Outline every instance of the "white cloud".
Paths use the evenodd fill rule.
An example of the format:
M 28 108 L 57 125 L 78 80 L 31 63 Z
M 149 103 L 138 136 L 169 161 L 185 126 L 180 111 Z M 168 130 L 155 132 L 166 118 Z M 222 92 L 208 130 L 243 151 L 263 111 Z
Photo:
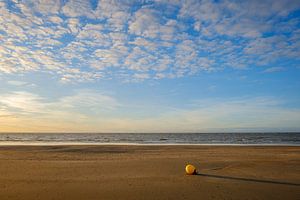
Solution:
M 151 74 L 150 78 L 172 78 L 192 75 L 205 71 L 217 71 L 229 67 L 237 69 L 250 68 L 254 66 L 269 66 L 283 58 L 297 60 L 300 49 L 300 33 L 297 27 L 299 19 L 288 17 L 290 13 L 300 8 L 299 1 L 245 1 L 241 2 L 231 1 L 155 1 L 151 3 L 142 1 L 116 1 L 102 0 L 93 6 L 90 1 L 80 0 L 73 0 L 62 2 L 57 0 L 51 1 L 41 0 L 31 1 L 16 1 L 12 7 L 17 8 L 11 11 L 5 2 L 1 2 L 0 13 L 0 40 L 2 44 L 0 48 L 0 73 L 23 74 L 33 71 L 54 74 L 63 82 L 84 81 L 91 81 L 101 78 L 112 78 L 122 74 L 128 79 L 133 78 L 134 74 L 144 73 Z M 73 69 L 79 69 L 76 74 Z
M 80 30 L 80 24 L 79 19 L 75 18 L 72 18 L 68 19 L 68 27 L 71 33 L 71 34 L 76 35 Z
M 138 73 L 140 74 L 137 73 L 133 75 L 133 79 L 134 78 L 138 80 L 142 80 L 150 78 L 150 75 L 146 73 Z
M 232 36 L 253 37 L 259 37 L 264 32 L 272 30 L 274 24 L 264 23 L 270 18 L 280 18 L 297 9 L 299 9 L 300 5 L 299 1 L 292 0 L 288 1 L 281 0 L 275 1 L 269 0 L 271 1 L 223 1 L 217 2 L 204 0 L 206 1 L 187 1 L 181 5 L 180 14 L 181 17 L 191 17 L 196 21 L 194 26 L 195 30 L 201 31 L 204 35 L 211 36 L 217 34 Z
M 121 11 L 117 11 L 119 12 L 114 12 L 108 20 L 108 24 L 112 27 L 112 29 L 116 31 L 120 31 L 123 30 L 128 21 L 130 17 L 130 13 L 125 12 Z
M 122 49 L 114 48 L 110 48 L 112 49 L 97 49 L 94 53 L 94 54 L 97 58 L 97 60 L 93 65 L 94 68 L 101 69 L 107 67 L 116 67 L 120 65 L 121 58 L 122 59 L 127 53 L 126 48 L 124 52 Z
M 69 96 L 63 96 L 57 99 L 51 100 L 46 100 L 46 98 L 36 94 L 22 91 L 12 92 L 5 94 L 0 94 L 0 121 L 1 131 L 36 131 L 40 132 L 65 131 L 87 131 L 101 128 L 101 124 L 109 119 L 110 112 L 114 112 L 120 105 L 116 99 L 108 95 L 105 95 L 96 91 L 90 90 L 80 90 Z M 95 119 L 100 120 L 95 123 Z
M 32 86 L 36 86 L 34 84 L 30 84 L 30 83 L 24 81 L 10 80 L 6 82 L 8 83 L 7 84 L 20 87 L 23 86 L 30 86 L 28 85 Z
M 46 0 L 30 0 L 26 2 L 29 8 L 32 4 L 34 10 L 43 14 L 58 14 L 59 11 L 61 7 L 61 1 L 59 0 L 50 0 L 52 1 Z
M 79 33 L 76 38 L 78 42 L 80 42 L 87 47 L 91 46 L 94 47 L 107 47 L 111 46 L 111 40 L 108 34 L 106 34 L 100 31 L 103 29 L 102 25 L 97 25 L 87 24 L 86 26 L 82 28 L 82 29 Z
M 142 36 L 147 37 L 153 38 L 158 37 L 160 26 L 160 21 L 157 15 L 158 15 L 157 11 L 150 9 L 144 8 L 146 9 L 141 9 L 136 12 L 135 11 L 134 20 L 130 23 L 129 27 L 129 31 L 130 33 Z
M 62 18 L 61 18 L 57 16 L 50 16 L 49 19 L 52 23 L 59 24 L 61 24 L 63 22 Z
M 286 69 L 283 67 L 271 67 L 266 69 L 262 72 L 266 73 L 270 73 L 283 71 Z
M 61 76 L 61 77 L 60 81 L 63 83 L 67 83 L 82 82 L 93 81 L 99 79 L 103 77 L 103 74 L 100 72 L 87 72 L 78 70 L 66 69 L 68 70 L 63 70 L 60 72 Z
M 69 0 L 62 9 L 62 11 L 66 16 L 73 17 L 85 16 L 91 18 L 93 18 L 94 17 L 92 9 L 90 2 L 91 1 L 83 0 Z
M 96 17 L 101 19 L 106 18 L 116 18 L 112 16 L 115 14 L 118 15 L 121 13 L 119 12 L 123 13 L 122 15 L 125 13 L 129 13 L 132 5 L 133 5 L 136 3 L 138 3 L 138 1 L 134 0 L 126 0 L 118 1 L 120 0 L 115 1 L 107 0 L 100 0 L 97 5 L 97 7 L 94 12 Z M 118 16 L 117 18 L 119 18 Z
M 159 45 L 157 43 L 153 42 L 141 37 L 136 37 L 134 41 L 130 43 L 144 48 L 145 48 L 150 51 L 158 51 L 158 49 Z
M 110 96 L 102 94 L 98 92 L 91 90 L 78 90 L 74 95 L 64 96 L 58 99 L 50 101 L 43 97 L 39 95 L 33 93 L 22 91 L 18 91 L 0 95 L 0 105 L 4 107 L 7 112 L 13 113 L 16 115 L 20 114 L 24 114 L 31 115 L 37 117 L 40 115 L 44 114 L 48 117 L 55 117 L 55 113 L 64 113 L 70 115 L 73 113 L 77 113 L 81 115 L 101 115 L 103 111 L 113 110 L 120 106 L 120 103 L 114 98 Z
M 153 9 L 146 8 L 142 8 L 135 12 L 134 18 L 130 21 L 129 26 L 129 32 L 136 35 L 151 38 L 159 38 L 162 40 L 175 40 L 177 37 L 176 33 L 178 28 L 177 25 L 177 21 L 173 20 L 167 20 L 161 17 L 161 13 L 160 13 Z
M 114 98 L 110 96 L 102 94 L 92 90 L 80 90 L 76 94 L 69 96 L 62 97 L 58 102 L 52 103 L 52 107 L 59 107 L 73 110 L 81 112 L 83 111 L 88 113 L 86 114 L 95 114 L 99 113 L 100 115 L 103 110 L 113 110 L 120 106 L 120 103 Z
M 154 56 L 144 51 L 139 47 L 134 47 L 133 49 L 126 58 L 125 62 L 124 63 L 127 67 L 128 69 L 136 71 L 147 71 L 151 69 L 151 65 L 152 67 L 154 65 L 156 60 Z
M 9 94 L 5 94 L 1 95 L 0 101 L 0 105 L 1 104 L 7 107 L 11 113 L 15 108 L 17 111 L 17 113 L 25 114 L 32 113 L 40 113 L 44 112 L 44 108 L 45 108 L 44 104 L 42 103 L 43 99 L 39 96 L 28 92 L 20 91 L 16 91 L 18 92 L 13 92 Z
M 286 107 L 284 102 L 274 98 L 266 97 L 227 99 L 211 99 L 194 101 L 185 108 L 170 108 L 166 109 L 165 105 L 150 105 L 138 104 L 134 102 L 125 105 L 112 96 L 101 93 L 94 90 L 78 90 L 75 93 L 55 99 L 50 100 L 36 94 L 22 91 L 8 93 L 0 95 L 0 123 L 4 130 L 7 126 L 15 124 L 15 129 L 26 131 L 30 130 L 49 131 L 66 131 L 129 132 L 138 130 L 141 132 L 168 132 L 172 131 L 176 132 L 207 131 L 242 129 L 247 130 L 270 128 L 300 128 L 299 125 L 300 114 L 299 109 L 295 108 Z M 136 74 L 136 78 L 148 78 L 148 74 Z M 140 117 L 138 112 L 142 109 L 143 113 L 151 114 L 148 116 Z

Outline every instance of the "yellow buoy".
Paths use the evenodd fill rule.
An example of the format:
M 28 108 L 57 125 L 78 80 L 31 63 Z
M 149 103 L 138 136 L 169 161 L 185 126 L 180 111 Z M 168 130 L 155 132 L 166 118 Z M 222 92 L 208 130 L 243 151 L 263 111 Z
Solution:
M 186 172 L 187 175 L 191 175 L 196 174 L 196 169 L 193 165 L 189 164 L 185 166 L 187 167 L 185 168 Z

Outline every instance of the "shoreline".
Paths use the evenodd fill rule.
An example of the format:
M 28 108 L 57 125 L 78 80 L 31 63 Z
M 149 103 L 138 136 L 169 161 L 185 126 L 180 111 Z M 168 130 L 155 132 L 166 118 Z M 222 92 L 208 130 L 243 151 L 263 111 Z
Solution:
M 289 147 L 300 147 L 300 144 L 285 144 L 277 143 L 272 144 L 268 143 L 260 144 L 241 144 L 237 143 L 235 144 L 207 143 L 200 144 L 180 143 L 92 143 L 72 142 L 0 142 L 0 146 L 242 146 L 247 146 L 251 147 L 260 146 L 267 146 L 274 147 L 278 146 Z

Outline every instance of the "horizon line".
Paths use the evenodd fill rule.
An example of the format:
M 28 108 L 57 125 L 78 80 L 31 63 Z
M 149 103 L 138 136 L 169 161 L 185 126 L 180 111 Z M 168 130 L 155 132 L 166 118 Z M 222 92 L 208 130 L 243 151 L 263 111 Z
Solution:
M 300 129 L 299 131 L 239 131 L 213 132 L 25 132 L 1 132 L 0 130 L 0 134 L 210 134 L 229 133 L 300 133 Z

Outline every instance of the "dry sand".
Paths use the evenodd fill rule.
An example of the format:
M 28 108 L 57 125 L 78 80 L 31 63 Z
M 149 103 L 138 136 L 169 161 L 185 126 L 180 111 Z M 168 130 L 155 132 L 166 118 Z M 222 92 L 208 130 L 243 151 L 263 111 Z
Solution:
M 264 199 L 300 199 L 300 147 L 272 147 L 264 146 L 257 147 L 241 146 L 118 146 L 0 146 L 0 199 L 18 200 L 33 200 L 37 199 L 48 200 L 57 200 L 64 199 L 68 200 L 117 199 L 141 200 L 146 199 Z M 193 163 L 202 175 L 187 176 L 184 172 L 184 168 L 187 163 Z

